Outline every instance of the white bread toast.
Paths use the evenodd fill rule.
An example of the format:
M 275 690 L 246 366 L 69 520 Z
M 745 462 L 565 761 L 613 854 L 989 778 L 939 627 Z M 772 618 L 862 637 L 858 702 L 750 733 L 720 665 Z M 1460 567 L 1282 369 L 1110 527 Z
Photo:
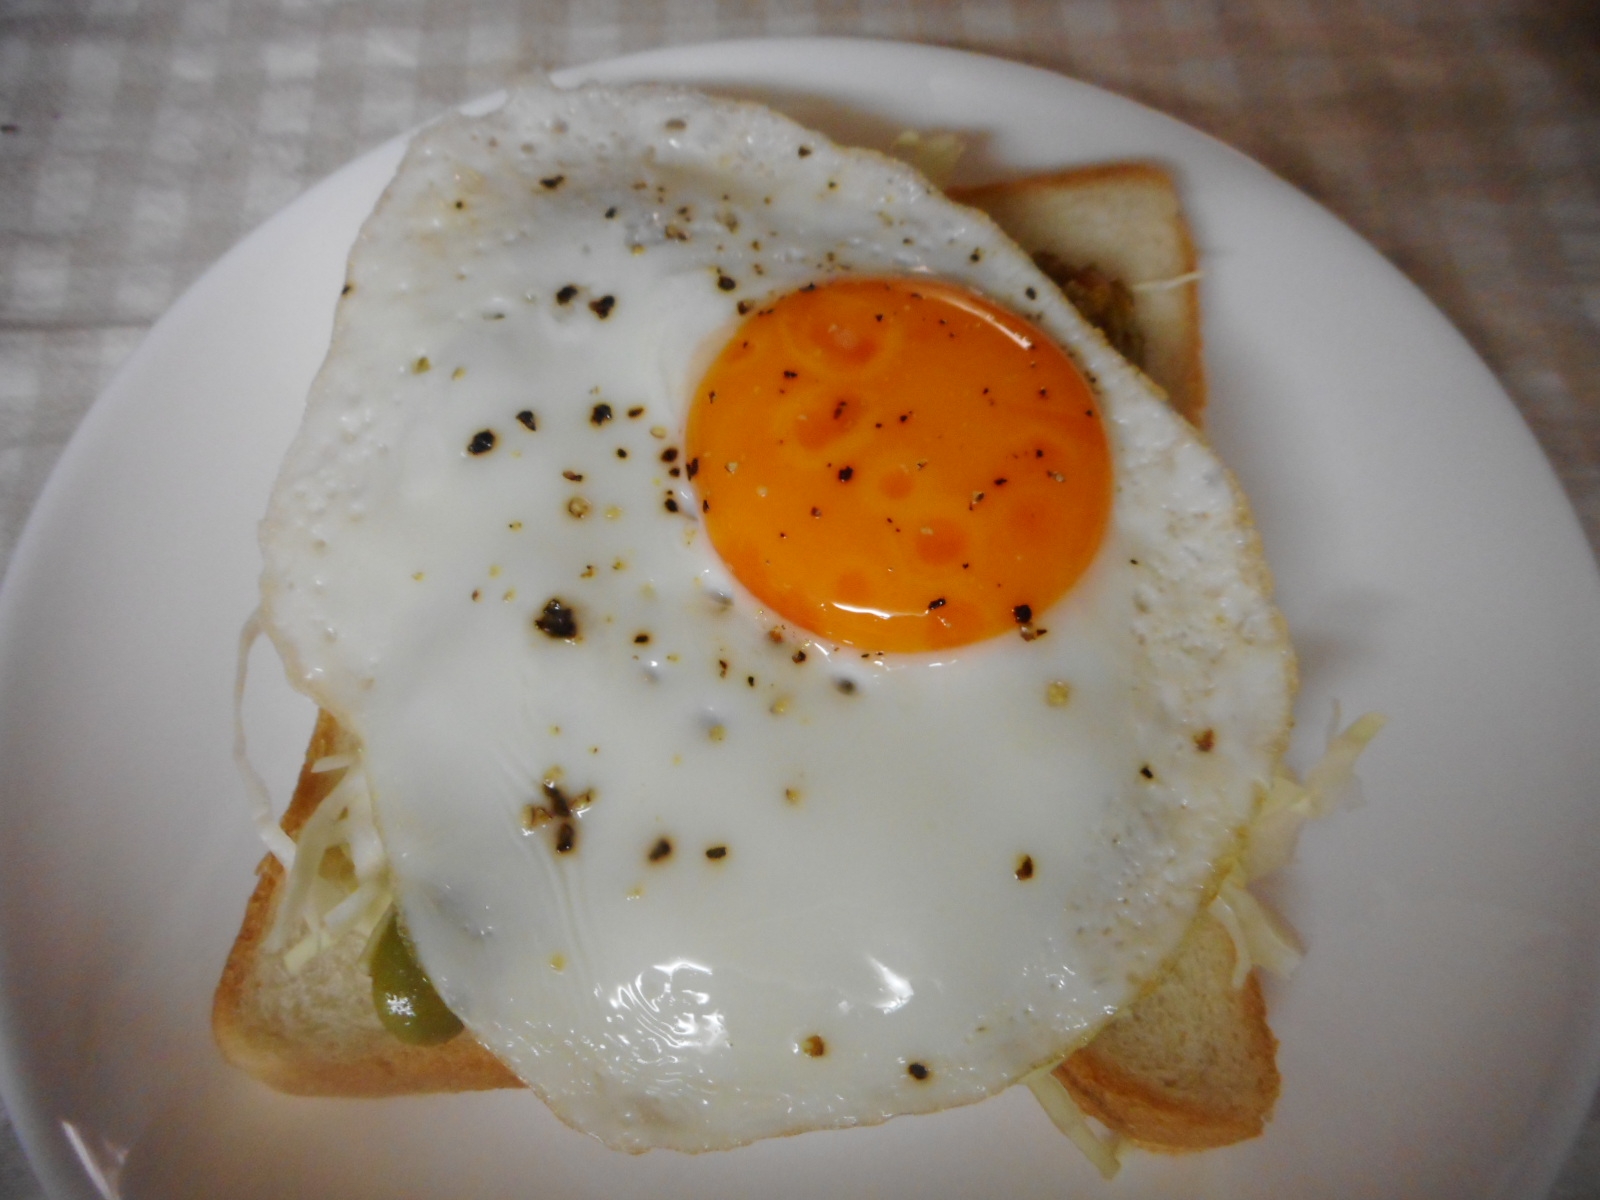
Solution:
M 1259 1135 L 1277 1096 L 1276 1043 L 1265 1021 L 1265 1005 L 1254 973 L 1237 990 L 1231 983 L 1236 954 L 1230 935 L 1214 917 L 1202 914 L 1178 951 L 1144 995 L 1089 1044 L 1058 1067 L 1056 1073 L 1082 1110 L 1137 1146 L 1162 1151 L 1199 1150 Z M 215 995 L 212 1027 L 226 1058 L 279 1090 L 292 1094 L 370 1097 L 521 1086 L 513 1074 L 469 1035 L 435 1046 L 407 1045 L 388 1032 L 376 1016 L 368 973 L 360 961 L 367 939 L 351 933 L 316 957 L 296 976 L 263 947 L 283 893 L 284 870 L 269 854 L 258 867 L 258 882 Z M 337 781 L 338 772 L 313 772 L 314 763 L 352 748 L 336 721 L 325 712 L 319 715 L 283 827 L 293 836 Z
M 1088 1044 L 1054 1070 L 1081 1111 L 1136 1146 L 1165 1153 L 1215 1148 L 1260 1135 L 1279 1092 L 1275 1039 L 1266 1021 L 1265 1005 L 1258 977 L 1252 971 L 1240 988 L 1231 984 L 1236 952 L 1231 935 L 1216 918 L 1203 911 L 1153 986 Z
M 389 1033 L 376 1015 L 369 974 L 361 962 L 368 938 L 351 932 L 310 961 L 298 974 L 290 974 L 280 954 L 268 953 L 264 946 L 277 912 L 287 874 L 270 854 L 257 866 L 258 881 L 213 1000 L 213 1031 L 226 1058 L 281 1091 L 298 1095 L 376 1096 L 463 1091 L 519 1086 L 521 1081 L 475 1040 L 464 1036 L 433 1046 L 410 1045 Z M 281 824 L 293 837 L 338 780 L 340 772 L 314 772 L 311 767 L 323 758 L 347 752 L 352 745 L 333 717 L 319 712 L 293 799 Z
M 1260 987 L 1252 973 L 1241 988 L 1233 987 L 1234 945 L 1220 923 L 1203 914 L 1163 973 L 1094 1042 L 1068 1059 L 1056 1073 L 1082 1110 L 1134 1144 L 1162 1151 L 1197 1150 L 1257 1135 L 1270 1115 L 1280 1085 Z M 362 957 L 367 939 L 350 933 L 295 975 L 263 948 L 281 897 L 284 872 L 269 855 L 258 869 L 258 882 L 215 997 L 213 1024 L 225 1057 L 280 1090 L 297 1094 L 376 1096 L 520 1086 L 509 1070 L 466 1034 L 437 1046 L 409 1046 L 386 1031 L 376 1014 Z M 1027 251 L 1078 274 L 1090 266 L 1140 282 L 1180 279 L 1194 272 L 1194 253 L 1170 175 L 1144 163 L 1079 170 L 953 193 L 959 200 L 983 206 Z M 1145 349 L 1146 370 L 1192 421 L 1205 405 L 1197 295 L 1192 281 L 1134 293 L 1133 312 Z M 337 780 L 337 772 L 313 773 L 312 763 L 350 748 L 335 720 L 321 713 L 284 827 L 293 836 Z
M 1109 340 L 1166 392 L 1173 406 L 1198 427 L 1206 401 L 1195 249 L 1172 176 L 1159 165 L 1134 162 L 1094 166 L 949 192 L 953 199 L 982 209 L 1050 275 L 1091 321 L 1105 329 L 1099 317 L 1109 303 L 1107 284 L 1114 282 L 1127 289 L 1138 346 L 1128 347 L 1125 339 L 1108 333 Z

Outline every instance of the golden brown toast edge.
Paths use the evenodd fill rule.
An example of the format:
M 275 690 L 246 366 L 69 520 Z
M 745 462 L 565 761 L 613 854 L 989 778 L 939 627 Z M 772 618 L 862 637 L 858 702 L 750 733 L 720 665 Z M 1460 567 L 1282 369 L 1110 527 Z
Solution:
M 1152 987 L 1086 1046 L 1054 1070 L 1081 1111 L 1143 1149 L 1172 1153 L 1216 1148 L 1259 1136 L 1274 1107 L 1282 1083 L 1276 1065 L 1277 1042 L 1267 1023 L 1264 997 L 1257 974 L 1250 972 L 1241 988 L 1231 986 L 1236 953 L 1231 936 L 1216 918 L 1204 911 Z

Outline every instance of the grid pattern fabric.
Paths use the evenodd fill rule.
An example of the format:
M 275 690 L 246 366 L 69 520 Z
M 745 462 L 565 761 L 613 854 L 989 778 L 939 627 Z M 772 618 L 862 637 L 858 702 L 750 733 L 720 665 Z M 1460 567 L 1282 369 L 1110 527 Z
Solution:
M 0 565 L 9 554 L 48 472 L 93 398 L 157 316 L 239 237 L 351 157 L 448 106 L 497 88 L 516 75 L 664 45 L 753 36 L 840 34 L 912 40 L 983 51 L 1079 77 L 1169 112 L 1250 154 L 1323 203 L 1381 249 L 1456 323 L 1504 383 L 1555 466 L 1591 540 L 1600 546 L 1600 9 L 1584 0 L 587 0 L 0 0 Z M 1553 1194 L 1600 1198 L 1600 1107 Z M 7 1127 L 0 1126 L 0 1200 L 40 1195 Z

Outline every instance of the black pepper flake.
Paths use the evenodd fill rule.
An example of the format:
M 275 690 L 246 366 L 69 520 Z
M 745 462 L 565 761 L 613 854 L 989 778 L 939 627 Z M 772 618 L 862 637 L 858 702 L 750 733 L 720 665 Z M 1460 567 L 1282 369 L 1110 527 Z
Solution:
M 699 459 L 696 457 L 687 461 L 686 468 L 686 475 L 688 479 L 692 480 L 698 475 L 699 469 Z
M 572 807 L 568 799 L 556 783 L 551 780 L 546 780 L 541 787 L 549 804 L 547 811 L 550 815 L 566 818 L 572 816 Z
M 590 302 L 589 307 L 596 316 L 602 320 L 607 318 L 614 309 L 616 301 L 614 296 L 608 294 Z
M 497 439 L 496 434 L 491 430 L 485 429 L 476 433 L 468 444 L 467 453 L 477 456 L 490 452 L 495 446 Z
M 1151 769 L 1148 764 L 1141 766 L 1139 774 L 1145 779 L 1150 780 L 1154 778 L 1152 769 Z
M 648 862 L 657 863 L 667 858 L 671 855 L 673 847 L 669 839 L 662 837 L 657 840 L 647 854 Z
M 553 190 L 561 186 L 565 179 L 564 175 L 555 175 L 555 176 L 544 178 L 540 180 L 541 185 L 548 190 Z
M 535 627 L 553 639 L 570 641 L 575 640 L 578 634 L 578 625 L 575 612 L 558 598 L 552 597 L 545 605 L 540 615 L 534 622 Z
M 564 306 L 570 303 L 578 295 L 579 289 L 576 285 L 568 284 L 559 289 L 556 294 L 555 298 L 558 304 Z
M 593 407 L 590 417 L 590 423 L 598 427 L 613 419 L 613 411 L 610 404 L 602 402 Z
M 619 447 L 616 451 L 616 457 L 620 459 L 627 459 L 629 455 L 627 449 Z
M 583 474 L 572 470 L 564 470 L 562 474 L 564 478 L 571 482 L 582 482 L 584 478 Z
M 1031 855 L 1024 854 L 1019 859 L 1015 871 L 1015 876 L 1020 882 L 1033 878 L 1035 868 Z
M 822 514 L 820 507 L 813 506 L 810 511 L 810 515 L 814 518 L 819 518 Z
M 679 505 L 675 496 L 669 495 L 664 499 L 664 507 L 667 512 L 671 513 L 675 513 L 679 512 Z
M 805 663 L 807 656 L 804 650 L 798 650 L 792 657 L 792 661 L 798 664 Z
M 736 280 L 725 274 L 720 274 L 717 281 L 717 285 L 720 290 L 727 291 L 733 290 L 738 286 Z
M 573 822 L 569 820 L 563 820 L 558 827 L 554 847 L 557 853 L 564 854 L 571 852 L 575 848 L 576 840 L 576 828 Z
M 785 369 L 782 373 L 784 378 L 789 379 L 793 379 L 798 377 L 798 372 L 790 369 Z
M 659 457 L 661 461 L 668 463 L 675 462 L 679 454 L 677 447 L 669 447 L 662 451 Z
M 635 644 L 649 644 L 651 640 L 651 635 L 647 632 L 641 631 L 634 636 L 633 640 Z
M 1030 300 L 1037 299 L 1037 292 L 1035 288 L 1030 286 L 1025 289 L 1025 294 Z
M 350 294 L 354 291 L 355 287 L 353 283 L 348 282 L 344 284 L 340 294 L 346 296 Z
M 522 410 L 516 414 L 517 421 L 530 431 L 537 431 L 537 419 L 535 414 L 530 410 Z
M 613 206 L 608 208 L 604 214 L 605 219 L 614 219 L 618 213 L 617 207 Z
M 1208 728 L 1195 735 L 1194 742 L 1198 751 L 1207 753 L 1213 750 L 1215 743 L 1214 731 Z
M 1032 610 L 1030 605 L 1026 604 L 1018 604 L 1013 608 L 1012 613 L 1014 618 L 1019 625 L 1025 625 L 1032 621 Z
M 919 1081 L 924 1081 L 929 1078 L 930 1072 L 928 1067 L 922 1063 L 918 1062 L 913 1062 L 907 1066 L 908 1073 L 915 1079 Z
M 726 845 L 716 845 L 706 849 L 705 856 L 711 860 L 719 860 L 726 857 L 728 851 Z
M 803 145 L 798 148 L 798 157 L 802 158 L 809 157 L 812 153 L 811 147 Z
M 947 599 L 940 597 L 930 601 L 927 606 L 929 611 L 933 611 L 942 608 L 947 604 Z
M 747 314 L 754 306 L 754 302 L 747 299 L 741 299 L 736 306 L 737 313 L 742 316 Z
M 1006 477 L 999 477 L 993 481 L 995 486 L 1004 486 L 1008 481 Z
M 838 479 L 842 482 L 849 482 L 853 477 L 854 472 L 851 466 L 842 467 L 838 472 Z
M 854 694 L 857 690 L 857 685 L 853 680 L 846 678 L 840 678 L 835 681 L 835 687 L 841 694 L 848 695 Z

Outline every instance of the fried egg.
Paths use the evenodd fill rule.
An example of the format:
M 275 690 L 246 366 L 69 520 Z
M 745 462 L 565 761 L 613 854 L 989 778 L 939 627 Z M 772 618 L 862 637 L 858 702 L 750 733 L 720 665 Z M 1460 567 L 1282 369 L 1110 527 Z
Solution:
M 1242 498 L 1216 457 L 984 216 L 945 200 L 909 167 L 834 144 L 766 109 L 674 89 L 534 88 L 483 117 L 449 117 L 419 135 L 354 249 L 332 344 L 263 522 L 263 620 L 294 682 L 356 734 L 403 917 L 422 965 L 464 1024 L 570 1124 L 622 1150 L 726 1148 L 773 1135 L 862 1124 L 978 1101 L 1081 1045 L 1156 972 L 1224 871 L 1287 735 L 1294 662 Z

